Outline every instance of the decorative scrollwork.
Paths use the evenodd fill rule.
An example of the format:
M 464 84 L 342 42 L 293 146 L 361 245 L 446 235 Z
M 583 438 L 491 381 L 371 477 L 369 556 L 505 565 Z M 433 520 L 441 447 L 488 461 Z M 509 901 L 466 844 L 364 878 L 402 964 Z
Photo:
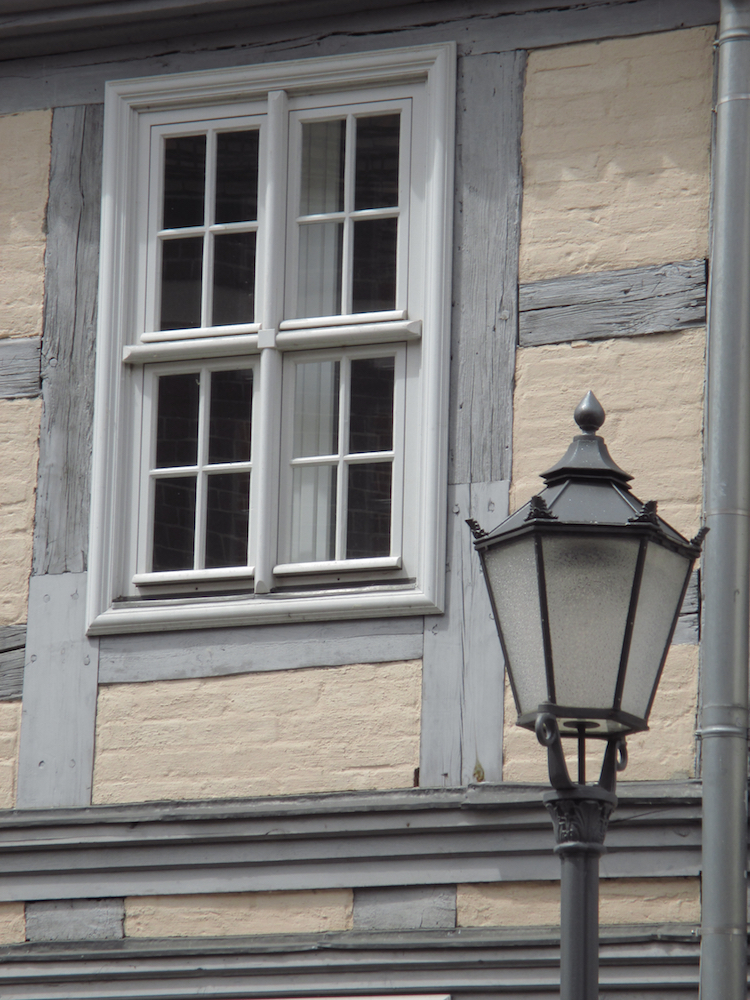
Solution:
M 553 801 L 547 801 L 546 806 L 552 817 L 558 844 L 578 843 L 596 845 L 602 845 L 607 831 L 609 819 L 614 807 L 611 802 L 581 798 L 560 798 Z
M 524 521 L 543 520 L 557 520 L 556 516 L 549 508 L 544 498 L 540 495 L 536 495 L 531 497 L 529 504 L 529 511 Z
M 659 527 L 659 521 L 657 515 L 657 500 L 651 500 L 644 503 L 641 511 L 639 514 L 628 519 L 629 523 L 649 523 Z
M 466 519 L 466 523 L 469 527 L 472 533 L 473 537 L 478 540 L 488 536 L 488 532 L 482 528 L 476 520 L 472 518 Z

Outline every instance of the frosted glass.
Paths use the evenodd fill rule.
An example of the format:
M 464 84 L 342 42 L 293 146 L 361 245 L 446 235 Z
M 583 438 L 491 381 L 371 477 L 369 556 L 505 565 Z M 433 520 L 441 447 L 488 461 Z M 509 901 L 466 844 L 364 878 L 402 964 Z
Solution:
M 338 434 L 340 361 L 324 361 L 296 365 L 293 458 L 327 456 L 338 452 Z
M 688 559 L 649 541 L 640 591 L 621 706 L 624 711 L 645 719 L 649 700 L 690 564 Z
M 543 539 L 543 548 L 549 621 L 558 705 L 603 709 L 612 708 L 639 545 L 639 538 L 611 540 L 566 534 Z
M 492 590 L 509 660 L 509 664 L 522 714 L 536 711 L 540 704 L 549 700 L 547 686 L 540 613 L 538 587 L 533 538 L 528 537 L 487 551 L 485 555 L 486 572 Z
M 336 501 L 336 489 L 337 471 L 334 466 L 301 466 L 293 469 L 292 523 L 291 562 L 310 562 L 335 559 Z

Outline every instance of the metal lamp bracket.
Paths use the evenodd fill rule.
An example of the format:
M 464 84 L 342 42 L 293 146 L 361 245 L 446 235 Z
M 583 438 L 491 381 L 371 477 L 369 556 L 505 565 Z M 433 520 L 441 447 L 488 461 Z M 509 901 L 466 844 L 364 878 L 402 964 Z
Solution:
M 535 730 L 539 743 L 547 748 L 549 777 L 552 787 L 557 790 L 569 790 L 588 787 L 573 782 L 570 777 L 562 746 L 557 720 L 553 714 L 548 712 L 540 712 L 536 719 Z M 595 786 L 611 793 L 615 792 L 617 774 L 625 769 L 628 760 L 626 743 L 624 737 L 618 736 L 607 739 L 607 747 L 601 769 L 599 780 Z M 585 751 L 579 746 L 579 753 Z

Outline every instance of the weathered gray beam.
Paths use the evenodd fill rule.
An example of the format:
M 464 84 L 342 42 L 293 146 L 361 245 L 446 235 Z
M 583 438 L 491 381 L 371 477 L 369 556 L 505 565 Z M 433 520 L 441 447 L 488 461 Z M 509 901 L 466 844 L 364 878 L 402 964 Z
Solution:
M 674 331 L 703 325 L 706 321 L 706 262 L 699 260 L 621 270 L 581 274 L 544 280 L 521 285 L 519 295 L 519 342 L 522 347 L 582 340 L 624 337 Z
M 454 250 L 449 479 L 451 483 L 490 483 L 511 478 L 512 406 L 517 330 L 518 260 L 520 232 L 521 164 L 520 139 L 521 135 L 525 52 L 460 57 L 459 61 L 457 108 L 456 198 L 454 214 Z
M 463 882 L 558 880 L 560 862 L 554 854 L 551 824 L 541 803 L 542 789 L 483 786 L 468 790 L 415 790 L 398 793 L 353 793 L 260 801 L 106 807 L 72 810 L 16 812 L 0 816 L 0 846 L 4 859 L 0 882 L 0 900 L 40 900 L 265 890 L 450 885 Z M 602 873 L 610 877 L 650 877 L 698 875 L 700 864 L 700 805 L 694 784 L 673 787 L 676 796 L 657 786 L 643 791 L 622 789 L 621 805 L 611 823 Z
M 105 637 L 100 640 L 99 683 L 118 683 L 214 676 L 314 667 L 383 662 L 421 658 L 423 646 L 423 619 L 419 617 L 339 622 L 307 623 L 157 634 Z
M 448 500 L 446 605 L 444 615 L 424 617 L 423 687 L 420 750 L 420 785 L 438 787 L 460 786 L 483 781 L 498 782 L 502 781 L 502 729 L 504 693 L 504 667 L 486 586 L 466 518 L 475 518 L 488 529 L 500 523 L 507 514 L 509 482 L 467 484 L 450 487 Z
M 58 108 L 53 114 L 49 198 L 47 213 L 48 234 L 45 267 L 45 304 L 42 349 L 42 388 L 43 402 L 33 560 L 33 574 L 83 572 L 86 568 L 89 503 L 99 237 L 103 108 L 95 107 Z
M 28 337 L 26 338 L 11 338 L 0 340 L 0 399 L 35 398 L 39 396 L 41 390 L 40 371 L 40 358 L 41 342 L 39 337 Z
M 413 930 L 425 930 L 456 927 L 456 886 L 439 886 L 395 887 L 355 890 L 353 904 L 353 927 L 355 931 Z
M 123 899 L 83 899 L 79 900 L 28 902 L 25 908 L 26 938 L 31 942 L 114 940 L 123 938 L 124 904 Z
M 16 803 L 22 808 L 89 805 L 91 799 L 97 690 L 97 641 L 85 636 L 85 573 L 67 574 L 31 577 L 29 588 L 28 627 L 23 687 L 23 702 Z M 89 896 L 103 895 L 95 890 Z
M 146 27 L 136 20 L 134 37 L 127 38 L 131 27 L 121 23 L 106 28 L 100 21 L 93 30 L 67 33 L 75 51 L 70 54 L 44 56 L 45 46 L 58 45 L 63 36 L 56 28 L 36 40 L 27 59 L 22 59 L 23 51 L 16 38 L 8 47 L 13 58 L 0 65 L 0 113 L 102 102 L 106 80 L 243 64 L 457 40 L 463 54 L 479 56 L 628 35 L 674 30 L 718 22 L 718 0 L 631 0 L 627 3 L 580 3 L 573 6 L 558 3 L 476 4 L 468 12 L 464 2 L 405 3 L 383 12 L 352 2 L 347 15 L 339 10 L 333 17 L 301 17 L 292 24 L 285 16 L 284 8 L 275 7 L 274 24 L 259 24 L 257 9 L 248 8 L 244 15 L 235 14 L 228 25 L 215 15 L 201 20 L 178 15 L 158 28 L 166 43 L 149 39 Z M 103 11 L 100 3 L 92 16 L 101 18 Z M 92 43 L 96 48 L 90 52 L 80 51 Z
M 559 942 L 557 929 L 461 929 L 377 934 L 341 933 L 292 935 L 258 938 L 127 940 L 115 943 L 4 946 L 0 951 L 0 989 L 7 1000 L 80 1000 L 107 996 L 110 1000 L 207 997 L 238 998 L 279 996 L 384 995 L 416 993 L 443 1000 L 449 995 L 464 1000 L 505 996 L 550 1000 L 559 994 Z M 667 925 L 659 928 L 642 926 L 602 929 L 600 945 L 601 994 L 614 1000 L 634 996 L 648 1000 L 694 1000 L 698 974 L 699 936 L 691 925 Z
M 692 575 L 679 616 L 672 643 L 679 644 L 697 644 L 700 640 L 700 571 L 696 569 Z
M 26 635 L 26 624 L 0 627 L 0 701 L 11 701 L 20 700 L 22 692 Z

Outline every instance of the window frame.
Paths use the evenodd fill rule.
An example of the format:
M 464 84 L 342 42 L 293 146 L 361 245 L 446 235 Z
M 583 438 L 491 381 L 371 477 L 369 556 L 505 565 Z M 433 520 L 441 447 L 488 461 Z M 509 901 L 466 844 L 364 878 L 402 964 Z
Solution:
M 90 634 L 431 613 L 443 611 L 445 538 L 456 45 L 449 43 L 378 52 L 113 82 L 106 84 L 98 330 L 87 611 Z M 263 554 L 263 533 L 276 537 L 280 493 L 268 488 L 253 508 L 255 550 L 260 565 L 255 592 L 223 593 L 195 584 L 198 595 L 159 587 L 134 598 L 123 584 L 137 547 L 138 501 L 130 457 L 141 454 L 140 425 L 133 415 L 143 404 L 143 365 L 199 360 L 203 363 L 261 353 L 259 389 L 280 383 L 286 353 L 331 348 L 371 348 L 376 355 L 386 344 L 403 345 L 411 413 L 416 413 L 420 432 L 405 450 L 404 466 L 418 469 L 418 480 L 411 493 L 409 574 L 346 573 L 344 584 L 328 571 L 300 578 L 295 588 L 281 572 L 281 587 L 268 591 L 268 553 Z M 144 177 L 143 129 L 188 113 L 193 121 L 214 122 L 228 111 L 248 118 L 265 105 L 269 117 L 260 140 L 286 152 L 291 114 L 307 107 L 354 105 L 362 93 L 368 102 L 382 90 L 384 100 L 399 100 L 398 86 L 420 88 L 419 140 L 424 150 L 424 184 L 411 195 L 411 215 L 419 220 L 420 281 L 418 317 L 401 309 L 378 314 L 304 319 L 284 319 L 284 284 L 269 278 L 287 267 L 286 233 L 274 234 L 268 226 L 260 250 L 266 261 L 258 323 L 229 328 L 222 335 L 174 337 L 173 331 L 133 333 L 145 311 L 144 254 L 133 254 L 149 208 L 135 196 Z M 264 410 L 254 428 L 253 469 L 274 461 L 273 442 L 280 440 L 281 422 Z M 263 212 L 287 211 L 287 180 L 268 176 L 258 212 L 258 229 L 263 230 Z M 275 490 L 284 479 L 277 471 Z M 401 266 L 415 268 L 412 258 Z

